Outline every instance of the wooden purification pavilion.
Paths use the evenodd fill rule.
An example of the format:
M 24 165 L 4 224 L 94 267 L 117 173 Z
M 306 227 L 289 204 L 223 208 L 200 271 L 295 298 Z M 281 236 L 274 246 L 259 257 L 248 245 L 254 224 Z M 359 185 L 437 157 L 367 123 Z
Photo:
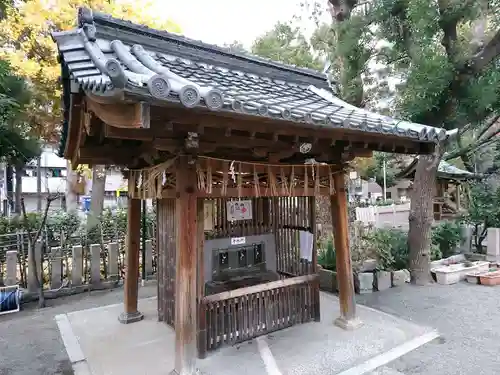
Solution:
M 334 96 L 331 85 L 323 74 L 246 55 L 117 19 L 82 8 L 78 13 L 78 26 L 75 30 L 54 33 L 62 69 L 64 112 L 61 153 L 74 164 L 105 164 L 127 167 L 129 180 L 128 225 L 124 311 L 119 320 L 126 324 L 143 318 L 138 308 L 138 272 L 141 198 L 157 199 L 158 318 L 176 329 L 176 363 L 174 374 L 194 374 L 194 360 L 222 344 L 238 342 L 297 324 L 320 320 L 315 238 L 315 196 L 330 196 L 336 251 L 341 316 L 336 318 L 336 324 L 347 329 L 357 325 L 348 239 L 347 202 L 344 172 L 353 157 L 370 157 L 372 150 L 419 154 L 432 152 L 436 142 L 446 137 L 445 131 L 383 117 L 348 105 Z

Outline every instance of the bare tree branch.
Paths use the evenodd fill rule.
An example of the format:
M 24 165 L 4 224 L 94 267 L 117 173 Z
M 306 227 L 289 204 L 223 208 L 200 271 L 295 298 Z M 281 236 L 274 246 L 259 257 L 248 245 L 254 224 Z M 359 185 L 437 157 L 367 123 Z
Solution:
M 466 74 L 475 74 L 481 72 L 487 66 L 495 59 L 500 55 L 500 29 L 498 29 L 495 34 L 489 42 L 484 46 L 480 52 L 473 56 L 470 60 L 466 62 L 462 70 Z
M 459 157 L 464 158 L 462 157 L 467 156 L 481 148 L 486 147 L 486 146 L 498 141 L 496 138 L 500 133 L 500 128 L 487 137 L 480 140 L 465 147 L 461 147 L 460 135 L 457 139 L 457 143 L 459 144 L 459 149 L 445 155 L 445 160 L 450 160 Z

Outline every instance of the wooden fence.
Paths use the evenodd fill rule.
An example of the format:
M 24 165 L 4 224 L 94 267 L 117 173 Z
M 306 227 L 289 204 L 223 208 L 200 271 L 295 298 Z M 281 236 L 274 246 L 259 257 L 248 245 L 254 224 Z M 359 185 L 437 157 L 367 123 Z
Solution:
M 206 327 L 205 335 L 199 337 L 199 346 L 201 353 L 215 349 L 224 344 L 233 344 L 247 340 L 300 323 L 304 323 L 320 319 L 318 284 L 317 275 L 305 275 L 234 290 L 204 297 L 202 301 L 199 326 Z
M 37 262 L 39 280 L 42 280 L 44 289 L 50 291 L 59 291 L 65 289 L 98 289 L 108 286 L 116 285 L 124 276 L 124 264 L 125 250 L 123 241 L 107 241 L 99 244 L 64 246 L 52 246 L 44 241 L 37 241 L 35 248 L 35 258 Z M 30 257 L 27 243 L 16 234 L 16 241 L 6 241 L 4 236 L 0 242 L 0 286 L 13 285 L 19 285 L 30 293 L 36 293 L 36 285 L 35 274 L 29 269 Z M 156 258 L 155 243 L 148 239 L 145 243 L 145 268 L 147 279 L 156 273 Z M 141 254 L 141 267 L 140 272 L 142 272 L 142 251 Z M 42 259 L 42 267 L 38 266 Z

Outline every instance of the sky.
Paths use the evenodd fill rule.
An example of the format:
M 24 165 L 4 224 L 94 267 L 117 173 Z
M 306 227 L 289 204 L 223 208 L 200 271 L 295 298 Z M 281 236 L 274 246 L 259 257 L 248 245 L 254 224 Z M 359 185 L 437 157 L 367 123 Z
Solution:
M 222 45 L 235 41 L 239 41 L 248 49 L 256 38 L 272 28 L 277 21 L 290 21 L 294 15 L 300 14 L 301 9 L 300 4 L 303 0 L 254 0 L 246 2 L 234 0 L 154 0 L 154 12 L 172 20 L 179 24 L 185 36 L 209 43 Z M 313 28 L 311 22 L 303 22 L 300 26 L 307 31 Z M 326 0 L 322 0 L 326 4 Z

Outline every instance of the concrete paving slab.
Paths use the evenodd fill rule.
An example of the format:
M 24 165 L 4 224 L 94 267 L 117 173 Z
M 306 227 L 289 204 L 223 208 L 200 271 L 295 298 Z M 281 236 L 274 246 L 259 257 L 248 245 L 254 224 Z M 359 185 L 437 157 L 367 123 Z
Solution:
M 218 350 L 196 364 L 203 375 L 322 375 L 337 374 L 342 375 L 385 374 L 383 366 L 392 360 L 434 339 L 439 335 L 433 330 L 363 306 L 358 306 L 358 314 L 364 324 L 355 331 L 344 331 L 332 323 L 339 316 L 338 300 L 335 296 L 321 293 L 321 322 L 295 326 L 258 339 Z M 73 346 L 77 341 L 85 359 L 89 373 L 81 375 L 167 375 L 174 367 L 174 331 L 166 325 L 157 322 L 156 299 L 147 299 L 139 301 L 139 309 L 144 315 L 143 321 L 128 325 L 119 324 L 117 318 L 122 309 L 121 304 L 69 313 L 66 317 L 71 329 L 66 329 L 61 335 L 69 353 L 80 353 Z M 74 335 L 74 339 L 68 338 L 70 330 Z M 58 316 L 57 321 L 64 321 L 64 317 Z M 80 360 L 74 364 L 81 364 Z

